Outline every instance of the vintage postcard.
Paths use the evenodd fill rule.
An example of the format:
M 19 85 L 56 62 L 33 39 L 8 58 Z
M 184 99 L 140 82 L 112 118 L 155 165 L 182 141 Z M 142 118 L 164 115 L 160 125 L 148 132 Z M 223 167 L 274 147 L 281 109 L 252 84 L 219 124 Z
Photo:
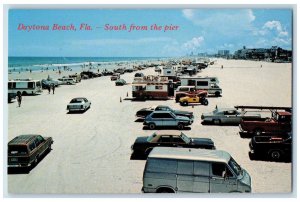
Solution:
M 49 8 L 41 6 L 37 8 L 19 8 L 9 7 L 7 11 L 7 34 L 8 54 L 6 70 L 5 91 L 8 122 L 4 143 L 7 172 L 7 195 L 14 196 L 29 194 L 97 194 L 124 194 L 165 193 L 193 193 L 195 197 L 202 197 L 201 193 L 242 193 L 239 197 L 247 196 L 252 193 L 267 194 L 279 193 L 290 194 L 293 190 L 292 120 L 293 25 L 294 7 L 287 7 L 206 7 L 151 8 L 143 7 L 111 8 L 98 6 L 86 8 L 77 7 Z

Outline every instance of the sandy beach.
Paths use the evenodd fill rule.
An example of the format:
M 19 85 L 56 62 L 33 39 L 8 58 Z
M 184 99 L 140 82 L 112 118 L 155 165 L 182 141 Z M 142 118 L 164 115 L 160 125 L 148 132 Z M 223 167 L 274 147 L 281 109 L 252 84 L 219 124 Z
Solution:
M 202 76 L 218 76 L 223 93 L 222 97 L 214 98 L 208 98 L 209 106 L 182 107 L 173 100 L 135 102 L 127 99 L 127 92 L 130 98 L 132 85 L 120 86 L 115 86 L 108 76 L 85 80 L 75 85 L 57 87 L 54 95 L 44 90 L 41 95 L 33 96 L 23 96 L 22 107 L 17 107 L 17 102 L 7 104 L 8 110 L 8 129 L 7 142 L 19 134 L 41 134 L 45 136 L 50 136 L 54 139 L 53 150 L 34 168 L 27 174 L 8 174 L 7 179 L 8 194 L 137 194 L 141 194 L 143 172 L 146 160 L 130 160 L 131 147 L 136 137 L 151 135 L 155 131 L 143 130 L 142 122 L 136 122 L 135 112 L 141 108 L 160 104 L 167 105 L 175 109 L 181 109 L 194 112 L 195 118 L 190 130 L 183 130 L 187 135 L 193 137 L 207 137 L 212 139 L 218 149 L 228 151 L 238 163 L 249 172 L 252 178 L 252 193 L 290 193 L 292 189 L 292 163 L 257 161 L 251 161 L 248 156 L 250 139 L 239 137 L 239 126 L 214 126 L 201 124 L 201 113 L 212 111 L 216 107 L 232 107 L 236 105 L 273 106 L 292 106 L 292 65 L 288 63 L 273 63 L 254 61 L 217 59 L 216 63 L 198 73 Z M 91 108 L 82 114 L 67 114 L 66 106 L 73 97 L 85 97 L 92 101 Z M 23 78 L 44 79 L 49 75 L 53 78 L 58 78 L 65 75 L 73 74 L 75 72 L 64 72 L 60 75 L 56 71 L 10 73 L 7 78 Z M 133 80 L 134 73 L 128 73 L 120 76 L 131 84 Z M 152 68 L 140 71 L 147 75 L 157 74 Z

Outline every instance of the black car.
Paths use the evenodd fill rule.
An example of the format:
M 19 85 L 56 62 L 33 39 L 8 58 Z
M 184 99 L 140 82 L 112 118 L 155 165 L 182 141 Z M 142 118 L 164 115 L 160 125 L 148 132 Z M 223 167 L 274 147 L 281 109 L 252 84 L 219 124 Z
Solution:
M 251 160 L 256 160 L 260 159 L 261 160 L 265 159 L 275 161 L 289 161 L 291 160 L 292 152 L 292 138 L 291 133 L 287 133 L 289 134 L 285 134 L 279 135 L 277 134 L 269 136 L 256 136 L 252 138 L 249 144 L 250 152 L 249 151 L 249 156 Z
M 139 137 L 137 138 L 134 143 L 131 147 L 132 151 L 132 154 L 131 159 L 140 158 L 146 158 L 154 147 L 182 147 L 191 148 L 212 149 L 216 149 L 213 141 L 209 138 L 190 138 L 183 133 L 182 132 L 166 131 L 161 131 L 153 133 L 151 136 Z
M 136 112 L 136 116 L 140 118 L 144 118 L 150 114 L 154 111 L 170 111 L 174 113 L 175 115 L 180 116 L 189 117 L 187 118 L 194 119 L 193 112 L 184 111 L 176 110 L 173 109 L 168 106 L 160 105 L 157 106 L 145 108 L 142 108 L 142 109 Z

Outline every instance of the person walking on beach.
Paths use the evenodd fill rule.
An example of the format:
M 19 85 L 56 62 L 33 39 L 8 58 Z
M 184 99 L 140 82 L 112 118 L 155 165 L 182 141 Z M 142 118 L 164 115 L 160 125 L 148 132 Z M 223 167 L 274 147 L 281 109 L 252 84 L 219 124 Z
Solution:
M 52 83 L 52 87 L 53 95 L 55 90 L 55 85 L 53 84 Z
M 21 92 L 18 92 L 17 95 L 17 99 L 18 105 L 20 108 L 22 100 L 22 96 Z
M 48 88 L 48 94 L 50 94 L 51 88 L 50 83 L 47 88 Z

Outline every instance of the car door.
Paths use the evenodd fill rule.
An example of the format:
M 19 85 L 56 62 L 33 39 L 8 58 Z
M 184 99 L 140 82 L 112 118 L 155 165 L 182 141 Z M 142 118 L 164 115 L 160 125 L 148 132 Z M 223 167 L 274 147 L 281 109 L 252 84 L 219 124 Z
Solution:
M 154 122 L 156 126 L 163 126 L 163 120 L 162 122 L 163 118 L 161 117 L 163 117 L 161 113 L 153 113 L 151 117 L 151 121 L 148 122 Z
M 236 117 L 234 111 L 230 110 L 226 111 L 224 111 L 223 123 L 227 123 L 231 124 L 235 122 Z
M 161 113 L 162 118 L 163 126 L 176 126 L 177 124 L 175 119 L 176 118 L 171 115 L 173 114 L 168 113 Z
M 236 191 L 238 185 L 236 176 L 232 174 L 231 170 L 229 169 L 227 165 L 223 163 L 214 162 L 209 165 L 211 165 L 210 174 L 210 192 L 213 193 L 228 193 L 234 191 Z
M 194 161 L 194 177 L 193 188 L 193 192 L 204 193 L 209 193 L 210 191 L 210 162 L 208 162 Z
M 183 160 L 178 160 L 177 171 L 177 186 L 178 192 L 193 192 L 194 177 L 193 174 L 193 161 Z

